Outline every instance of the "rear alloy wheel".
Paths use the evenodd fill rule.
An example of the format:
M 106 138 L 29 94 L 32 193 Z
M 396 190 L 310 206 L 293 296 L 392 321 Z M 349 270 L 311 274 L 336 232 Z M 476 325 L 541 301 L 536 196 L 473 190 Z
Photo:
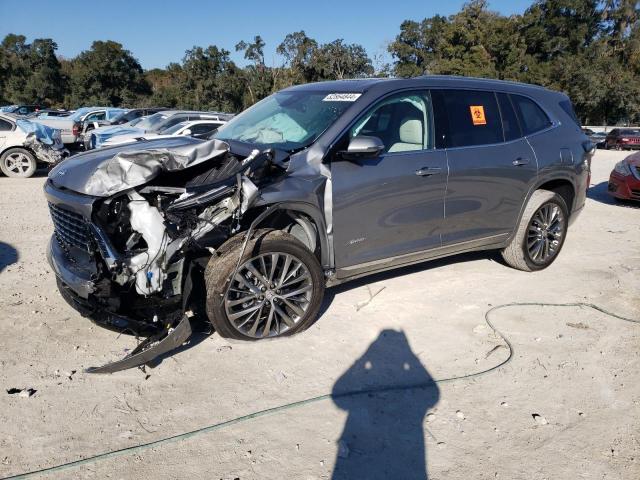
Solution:
M 30 177 L 36 172 L 37 163 L 35 158 L 32 153 L 24 149 L 18 148 L 13 148 L 6 151 L 0 158 L 0 169 L 2 173 L 9 177 L 26 178 Z
M 564 243 L 568 226 L 568 210 L 564 199 L 555 192 L 544 190 L 537 190 L 531 197 L 524 212 L 519 226 L 509 245 L 502 252 L 503 259 L 511 266 L 522 271 L 534 271 L 543 269 L 550 265 L 556 258 Z
M 234 242 L 232 247 L 210 260 L 205 275 L 207 290 L 207 312 L 211 322 L 220 335 L 231 338 L 253 340 L 289 335 L 305 329 L 315 320 L 320 307 L 324 290 L 324 275 L 316 258 L 304 245 L 291 235 L 281 231 L 263 231 L 257 233 L 256 238 L 249 241 L 237 272 L 232 279 L 242 248 L 242 241 Z

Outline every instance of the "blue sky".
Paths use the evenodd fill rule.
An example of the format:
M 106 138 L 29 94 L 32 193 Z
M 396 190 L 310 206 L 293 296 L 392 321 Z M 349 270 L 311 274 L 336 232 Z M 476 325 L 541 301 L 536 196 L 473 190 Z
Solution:
M 134 54 L 144 68 L 165 67 L 169 62 L 181 60 L 185 50 L 195 46 L 217 45 L 232 52 L 232 59 L 243 65 L 242 55 L 233 50 L 239 40 L 250 40 L 259 33 L 266 42 L 266 61 L 268 65 L 280 64 L 274 50 L 287 33 L 302 30 L 321 43 L 344 37 L 346 42 L 363 44 L 370 56 L 385 53 L 385 45 L 395 37 L 402 21 L 406 19 L 419 20 L 436 14 L 447 15 L 457 12 L 465 2 L 461 0 L 436 1 L 430 0 L 324 0 L 313 2 L 287 0 L 281 1 L 229 0 L 215 1 L 193 0 L 109 0 L 100 2 L 67 0 L 0 0 L 0 38 L 9 33 L 19 33 L 27 36 L 28 41 L 38 38 L 53 38 L 59 45 L 58 53 L 70 58 L 90 47 L 92 40 L 113 40 L 121 43 Z M 533 0 L 490 0 L 490 8 L 505 14 L 522 13 Z

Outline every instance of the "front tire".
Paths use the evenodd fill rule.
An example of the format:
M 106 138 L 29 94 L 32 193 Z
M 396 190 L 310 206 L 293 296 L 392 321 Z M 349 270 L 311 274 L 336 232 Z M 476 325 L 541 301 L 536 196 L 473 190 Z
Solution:
M 243 234 L 229 241 L 227 248 L 221 247 L 221 254 L 210 259 L 205 272 L 205 283 L 207 292 L 206 305 L 208 318 L 218 333 L 224 337 L 245 340 L 256 340 L 295 334 L 309 327 L 317 317 L 324 293 L 324 278 L 323 271 L 316 257 L 295 237 L 285 232 L 276 230 L 259 230 L 248 243 L 241 260 L 237 275 L 232 279 L 242 248 Z
M 36 160 L 33 154 L 26 149 L 18 148 L 11 148 L 2 154 L 0 158 L 0 169 L 5 176 L 17 178 L 26 178 L 30 177 L 35 173 L 37 166 Z
M 555 192 L 544 190 L 537 190 L 531 196 L 520 221 L 517 231 L 506 248 L 502 250 L 502 256 L 506 263 L 514 268 L 524 271 L 537 271 L 548 267 L 557 257 L 564 243 L 567 232 L 569 215 L 567 206 L 563 198 Z

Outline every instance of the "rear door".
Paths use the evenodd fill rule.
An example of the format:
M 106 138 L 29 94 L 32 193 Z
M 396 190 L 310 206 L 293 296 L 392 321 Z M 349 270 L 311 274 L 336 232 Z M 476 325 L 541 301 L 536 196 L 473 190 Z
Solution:
M 379 137 L 385 145 L 385 151 L 376 158 L 348 161 L 335 155 L 331 163 L 335 261 L 338 268 L 371 263 L 376 264 L 383 260 L 441 246 L 441 237 L 446 179 L 446 153 L 433 148 L 432 119 L 430 99 L 427 91 L 411 91 L 395 94 L 382 100 L 360 118 L 339 143 L 345 149 L 351 138 L 362 135 Z
M 0 118 L 0 150 L 7 142 L 8 137 L 11 133 L 13 129 L 13 124 L 7 120 Z
M 446 148 L 449 170 L 449 175 L 445 201 L 445 220 L 442 233 L 444 245 L 493 241 L 498 242 L 507 237 L 515 226 L 526 194 L 537 173 L 535 157 L 531 148 L 523 136 L 513 108 L 507 96 L 490 91 L 468 90 L 432 90 L 436 128 L 436 140 L 439 146 Z

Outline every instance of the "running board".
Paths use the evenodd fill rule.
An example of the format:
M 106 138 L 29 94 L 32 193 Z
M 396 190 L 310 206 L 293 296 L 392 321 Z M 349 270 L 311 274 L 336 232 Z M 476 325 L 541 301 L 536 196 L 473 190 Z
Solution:
M 123 359 L 97 367 L 90 367 L 85 370 L 86 373 L 112 373 L 144 365 L 150 362 L 159 356 L 168 352 L 182 345 L 192 334 L 192 330 L 190 320 L 187 315 L 183 315 L 182 319 L 175 328 L 171 328 L 149 337 L 142 342 L 128 355 Z

